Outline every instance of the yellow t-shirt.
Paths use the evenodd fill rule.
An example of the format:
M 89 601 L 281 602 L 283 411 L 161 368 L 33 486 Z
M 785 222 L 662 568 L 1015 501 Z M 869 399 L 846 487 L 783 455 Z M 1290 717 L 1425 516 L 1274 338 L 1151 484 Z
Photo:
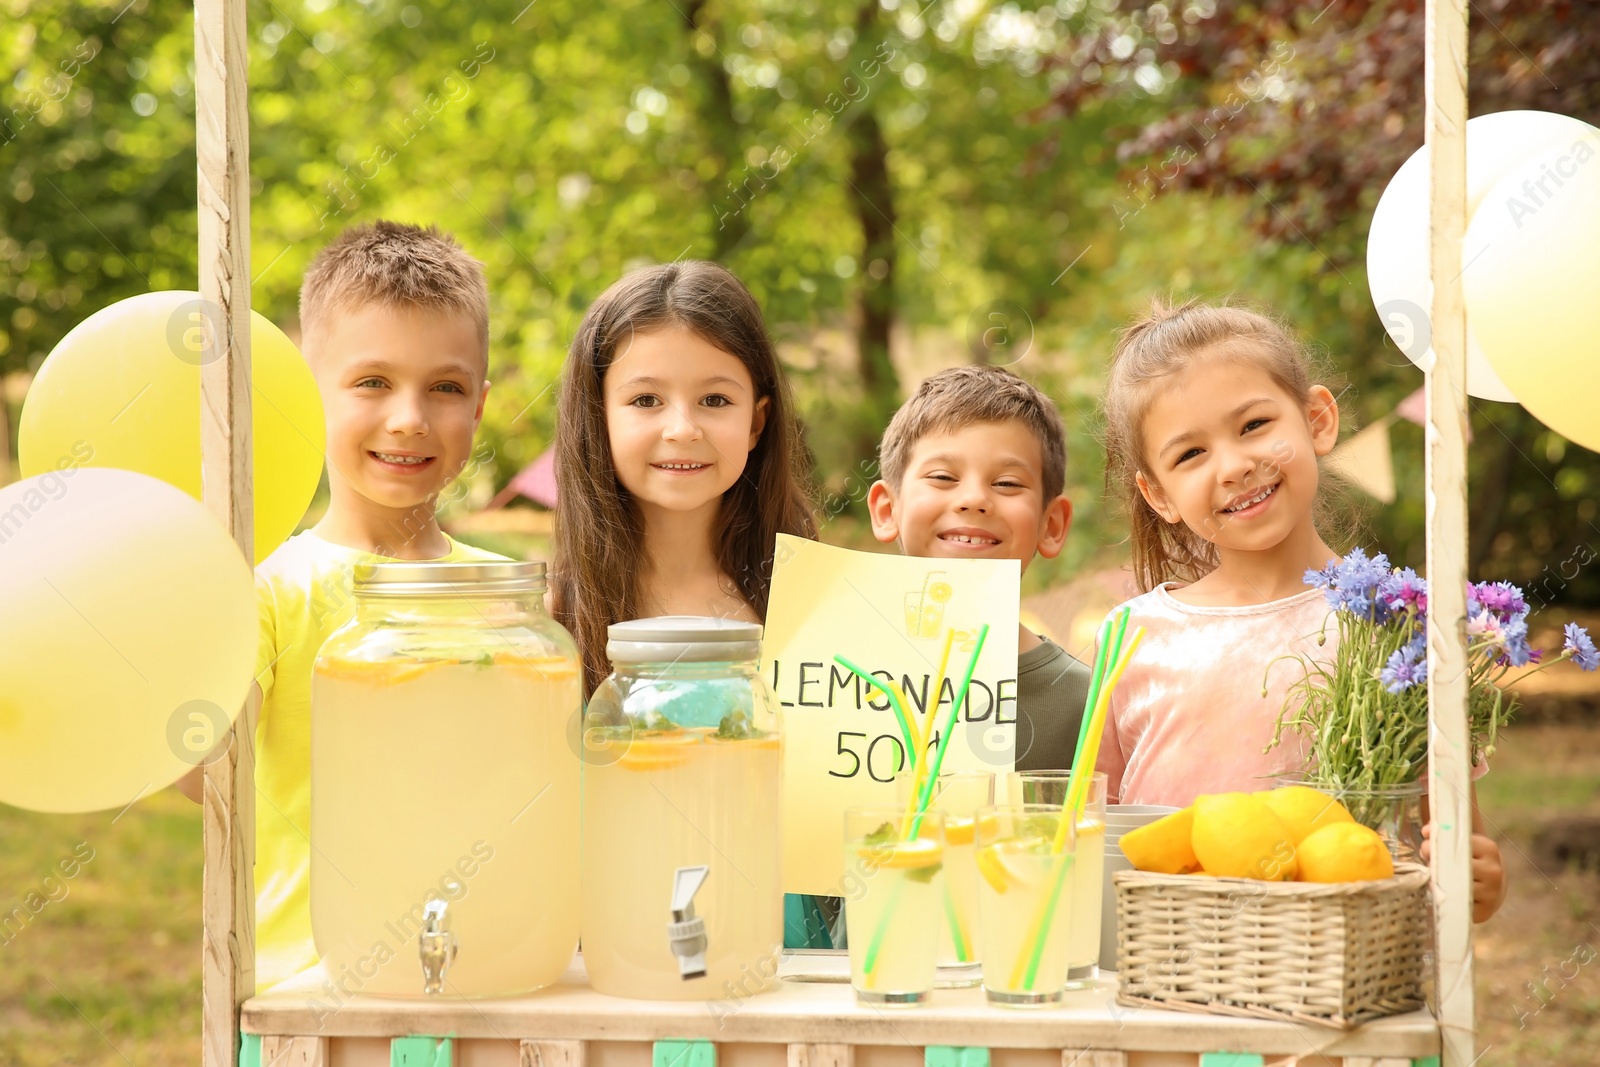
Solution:
M 256 986 L 261 991 L 317 963 L 309 911 L 310 851 L 310 698 L 313 662 L 325 640 L 354 617 L 352 574 L 355 564 L 389 559 L 360 550 L 336 545 L 308 531 L 290 538 L 255 569 L 260 628 L 256 681 L 264 694 L 256 731 Z M 449 540 L 448 561 L 502 560 L 506 558 Z

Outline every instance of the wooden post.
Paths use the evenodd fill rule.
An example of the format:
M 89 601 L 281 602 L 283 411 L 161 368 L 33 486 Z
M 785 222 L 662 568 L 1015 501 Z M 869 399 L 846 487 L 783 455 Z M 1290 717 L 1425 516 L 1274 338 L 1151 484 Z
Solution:
M 203 496 L 208 507 L 227 526 L 247 560 L 254 561 L 251 452 L 250 287 L 246 17 L 245 0 L 195 0 L 196 127 L 198 179 L 199 287 L 208 346 L 201 364 L 201 439 Z M 204 774 L 202 1058 L 204 1067 L 235 1067 L 238 1061 L 239 1008 L 254 991 L 254 903 L 253 702 L 248 702 L 237 721 L 228 753 L 207 765 Z
M 1431 189 L 1432 360 L 1426 369 L 1427 567 L 1429 580 L 1428 675 L 1430 730 L 1430 807 L 1433 826 L 1432 868 L 1436 923 L 1437 996 L 1442 1045 L 1442 1067 L 1468 1067 L 1475 1059 L 1471 870 L 1470 741 L 1467 718 L 1468 682 L 1466 650 L 1467 470 L 1466 460 L 1467 396 L 1465 390 L 1466 313 L 1461 286 L 1461 252 L 1466 223 L 1467 17 L 1465 0 L 1428 0 L 1426 11 L 1426 139 L 1429 150 Z

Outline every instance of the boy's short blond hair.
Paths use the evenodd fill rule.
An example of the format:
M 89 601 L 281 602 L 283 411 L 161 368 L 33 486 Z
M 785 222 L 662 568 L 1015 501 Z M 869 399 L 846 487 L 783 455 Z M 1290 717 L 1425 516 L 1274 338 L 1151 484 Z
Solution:
M 879 445 L 880 477 L 898 491 L 916 443 L 929 434 L 953 432 L 974 424 L 1019 421 L 1039 440 L 1043 465 L 1041 486 L 1046 503 L 1063 493 L 1065 488 L 1065 428 L 1055 405 L 1034 386 L 1003 368 L 974 365 L 946 369 L 924 380 L 895 414 Z
M 487 360 L 488 326 L 488 290 L 483 264 L 463 249 L 454 237 L 433 226 L 424 227 L 382 220 L 348 228 L 317 254 L 306 273 L 300 293 L 301 330 L 306 336 L 324 328 L 330 316 L 372 305 L 399 306 L 467 315 L 477 327 Z

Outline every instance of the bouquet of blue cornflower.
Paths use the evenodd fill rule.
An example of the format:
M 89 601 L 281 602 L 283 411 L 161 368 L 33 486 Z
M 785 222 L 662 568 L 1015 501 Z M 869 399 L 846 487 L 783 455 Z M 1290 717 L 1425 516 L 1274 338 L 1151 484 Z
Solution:
M 1426 772 L 1428 732 L 1426 676 L 1427 583 L 1410 568 L 1393 569 L 1383 553 L 1370 558 L 1359 548 L 1323 569 L 1306 571 L 1305 583 L 1325 589 L 1339 641 L 1331 661 L 1305 660 L 1305 676 L 1291 687 L 1272 745 L 1278 744 L 1286 729 L 1302 730 L 1309 740 L 1308 782 L 1335 790 L 1377 790 L 1416 783 Z M 1586 631 L 1573 622 L 1565 625 L 1562 651 L 1550 658 L 1530 646 L 1527 621 L 1529 609 L 1521 590 L 1507 582 L 1469 584 L 1467 635 L 1471 753 L 1474 766 L 1493 754 L 1497 735 L 1515 713 L 1519 701 L 1500 686 L 1508 670 L 1537 662 L 1537 671 L 1570 659 L 1587 672 L 1600 667 L 1600 653 Z

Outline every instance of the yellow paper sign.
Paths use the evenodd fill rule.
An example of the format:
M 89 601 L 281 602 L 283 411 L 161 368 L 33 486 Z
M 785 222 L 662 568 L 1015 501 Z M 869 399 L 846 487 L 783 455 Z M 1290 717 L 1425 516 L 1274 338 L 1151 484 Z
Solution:
M 762 672 L 780 704 L 784 737 L 782 824 L 784 852 L 783 885 L 785 892 L 840 896 L 844 873 L 843 812 L 854 805 L 895 805 L 901 796 L 895 777 L 909 772 L 902 732 L 887 700 L 834 661 L 835 654 L 904 689 L 910 715 L 936 715 L 927 731 L 930 759 L 983 624 L 990 626 L 969 690 L 958 714 L 941 769 L 1006 772 L 1014 768 L 1020 564 L 1014 560 L 952 560 L 856 552 L 782 534 L 778 537 L 762 659 Z M 946 679 L 937 696 L 932 691 L 947 630 L 956 632 Z

